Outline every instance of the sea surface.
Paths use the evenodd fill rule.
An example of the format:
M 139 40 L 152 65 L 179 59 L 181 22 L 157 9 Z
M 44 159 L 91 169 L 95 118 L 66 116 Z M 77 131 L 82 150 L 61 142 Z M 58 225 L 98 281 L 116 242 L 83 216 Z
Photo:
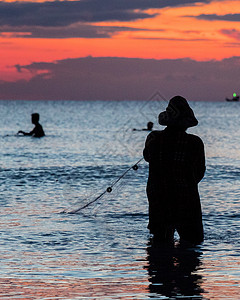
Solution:
M 157 122 L 157 114 L 166 108 L 167 103 L 157 94 L 145 101 L 0 101 L 0 287 L 0 299 L 39 299 L 43 300 L 56 299 L 207 299 L 239 299 L 240 257 L 240 204 L 240 103 L 216 102 L 189 102 L 199 121 L 199 125 L 188 131 L 200 136 L 205 144 L 207 170 L 204 178 L 199 185 L 203 214 L 205 240 L 202 245 L 194 248 L 182 248 L 178 246 L 176 233 L 176 246 L 172 249 L 161 248 L 157 249 L 151 247 L 148 229 L 148 205 L 145 191 L 148 173 L 148 164 L 140 159 L 148 131 L 134 130 L 145 128 L 148 121 L 153 121 L 155 130 L 163 129 Z M 40 121 L 47 135 L 41 139 L 17 135 L 18 130 L 30 131 L 33 127 L 30 114 L 35 112 L 40 113 Z M 140 160 L 137 171 L 130 168 Z M 106 187 L 112 187 L 112 193 L 106 192 Z M 79 213 L 70 213 L 79 208 Z M 80 208 L 92 202 L 85 209 Z

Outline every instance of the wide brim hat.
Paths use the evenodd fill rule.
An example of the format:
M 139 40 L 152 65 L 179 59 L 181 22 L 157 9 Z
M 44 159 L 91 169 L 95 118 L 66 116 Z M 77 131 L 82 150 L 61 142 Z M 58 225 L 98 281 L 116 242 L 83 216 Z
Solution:
M 186 99 L 180 96 L 176 96 L 171 99 L 170 100 L 166 109 L 167 110 L 160 113 L 158 119 L 160 125 L 167 126 L 174 126 L 187 128 L 196 126 L 198 123 L 198 121 L 195 116 Z

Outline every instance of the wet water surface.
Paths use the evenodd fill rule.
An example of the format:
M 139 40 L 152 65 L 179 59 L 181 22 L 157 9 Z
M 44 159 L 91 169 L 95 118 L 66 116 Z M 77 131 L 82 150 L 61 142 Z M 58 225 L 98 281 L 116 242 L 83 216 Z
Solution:
M 199 121 L 199 126 L 190 131 L 200 136 L 205 144 L 207 163 L 206 175 L 199 186 L 201 196 L 205 234 L 205 241 L 201 246 L 194 248 L 184 248 L 176 243 L 175 248 L 171 249 L 151 247 L 148 229 L 147 200 L 145 190 L 149 166 L 144 161 L 140 161 L 138 170 L 131 169 L 114 187 L 112 193 L 107 193 L 92 205 L 76 214 L 63 213 L 80 207 L 95 199 L 142 157 L 142 151 L 147 132 L 131 130 L 145 127 L 148 121 L 154 122 L 154 129 L 162 129 L 157 124 L 157 113 L 166 108 L 166 102 L 157 100 L 146 102 L 129 102 L 19 101 L 0 101 L 1 143 L 0 152 L 0 199 L 1 203 L 0 224 L 0 299 L 166 299 L 239 299 L 240 251 L 239 235 L 240 221 L 239 205 L 240 189 L 240 103 L 210 103 L 202 102 L 190 103 Z M 32 130 L 31 117 L 32 112 L 40 112 L 40 121 L 46 133 L 46 137 L 38 139 L 14 135 L 19 130 Z

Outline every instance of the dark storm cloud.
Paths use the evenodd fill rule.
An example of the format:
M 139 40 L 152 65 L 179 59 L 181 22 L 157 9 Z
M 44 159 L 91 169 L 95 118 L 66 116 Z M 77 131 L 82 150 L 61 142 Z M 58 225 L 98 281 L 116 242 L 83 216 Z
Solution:
M 177 0 L 128 0 L 83 0 L 81 1 L 57 1 L 37 3 L 35 2 L 11 2 L 11 3 L 0 1 L 0 26 L 8 25 L 9 26 L 40 26 L 44 27 L 53 26 L 67 26 L 79 22 L 121 21 L 132 21 L 138 19 L 144 19 L 156 16 L 143 11 L 150 8 L 159 8 L 181 6 L 190 4 L 194 4 L 199 1 L 195 0 L 185 0 L 181 1 Z M 211 2 L 209 1 L 201 1 L 202 2 Z
M 11 33 L 12 37 L 37 38 L 108 38 L 118 32 L 129 31 L 145 31 L 145 29 L 139 29 L 127 27 L 115 26 L 97 26 L 85 24 L 81 24 L 77 23 L 69 26 L 63 27 L 50 27 L 28 26 L 12 27 L 6 26 L 0 27 L 0 36 L 4 37 L 7 33 Z
M 219 21 L 224 21 L 239 22 L 240 20 L 240 14 L 228 14 L 224 15 L 208 14 L 202 14 L 196 17 L 198 19 L 205 20 L 216 21 L 221 20 Z
M 67 59 L 50 63 L 43 62 L 26 65 L 16 65 L 18 72 L 29 72 L 33 75 L 31 80 L 21 80 L 14 82 L 4 82 L 0 83 L 0 99 L 21 99 L 72 100 L 148 100 L 154 92 L 157 91 L 169 98 L 177 94 L 181 94 L 190 100 L 220 100 L 224 101 L 227 96 L 231 96 L 232 92 L 239 92 L 240 66 L 240 57 L 235 57 L 218 61 L 210 61 L 200 62 L 189 59 L 166 59 L 162 60 L 146 59 L 122 58 L 102 58 L 84 57 L 86 58 Z

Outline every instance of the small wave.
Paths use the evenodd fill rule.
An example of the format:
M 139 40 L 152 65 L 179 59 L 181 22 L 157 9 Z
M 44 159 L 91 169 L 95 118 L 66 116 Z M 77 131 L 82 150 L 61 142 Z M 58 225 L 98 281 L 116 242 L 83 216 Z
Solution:
M 207 165 L 206 179 L 209 180 L 209 179 L 212 180 L 216 181 L 216 180 L 220 181 L 225 180 L 239 180 L 240 178 L 240 168 L 236 167 L 237 166 L 225 165 L 209 165 L 208 167 Z
M 148 214 L 146 213 L 116 213 L 114 214 L 107 214 L 108 217 L 119 219 L 124 218 L 128 219 L 129 218 L 144 218 L 148 217 Z

